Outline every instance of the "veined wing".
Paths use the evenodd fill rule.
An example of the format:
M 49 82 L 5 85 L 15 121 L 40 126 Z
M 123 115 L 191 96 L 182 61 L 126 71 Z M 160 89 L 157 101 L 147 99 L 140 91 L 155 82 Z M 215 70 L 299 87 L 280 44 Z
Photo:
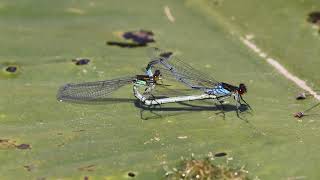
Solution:
M 184 62 L 178 58 L 174 56 L 172 52 L 166 52 L 162 50 L 157 48 L 153 48 L 153 49 L 149 51 L 154 52 L 152 53 L 148 53 L 152 55 L 150 56 L 151 60 L 152 61 L 148 64 L 152 64 L 153 70 L 154 71 L 159 69 L 163 79 L 173 79 L 177 80 L 181 82 L 187 86 L 192 88 L 195 89 L 202 89 L 211 88 L 220 83 L 210 76 L 194 68 L 188 64 Z
M 132 76 L 133 77 L 124 77 L 110 80 L 91 82 L 82 83 L 76 84 L 72 83 L 66 84 L 59 89 L 57 95 L 57 99 L 61 101 L 86 101 L 95 100 L 107 97 L 109 94 L 123 86 L 129 84 L 134 81 L 136 77 Z

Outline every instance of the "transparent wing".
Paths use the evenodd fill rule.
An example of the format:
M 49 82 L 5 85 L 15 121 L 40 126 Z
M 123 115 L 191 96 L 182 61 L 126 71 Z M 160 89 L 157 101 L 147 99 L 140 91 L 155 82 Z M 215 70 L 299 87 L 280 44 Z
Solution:
M 163 79 L 174 79 L 179 81 L 191 88 L 196 89 L 202 89 L 211 88 L 218 84 L 219 82 L 210 76 L 194 68 L 173 55 L 173 53 L 164 51 L 158 48 L 151 48 L 153 49 L 149 50 L 149 55 L 151 59 L 150 64 L 152 65 L 153 71 L 158 70 L 160 70 Z
M 109 80 L 93 82 L 89 82 L 76 84 L 70 83 L 71 84 L 66 84 L 59 89 L 57 95 L 57 99 L 61 101 L 87 101 L 99 99 L 107 97 L 109 94 L 123 86 L 129 84 L 134 81 L 136 77 L 134 76 L 132 77 L 125 77 Z

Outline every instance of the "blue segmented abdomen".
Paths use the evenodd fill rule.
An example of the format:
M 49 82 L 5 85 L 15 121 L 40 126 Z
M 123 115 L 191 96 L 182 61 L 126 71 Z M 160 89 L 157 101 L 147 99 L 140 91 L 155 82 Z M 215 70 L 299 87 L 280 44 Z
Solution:
M 230 94 L 232 93 L 228 90 L 222 87 L 222 85 L 219 85 L 215 86 L 215 87 L 211 89 L 207 89 L 206 92 L 208 94 L 212 94 L 218 96 L 225 96 Z

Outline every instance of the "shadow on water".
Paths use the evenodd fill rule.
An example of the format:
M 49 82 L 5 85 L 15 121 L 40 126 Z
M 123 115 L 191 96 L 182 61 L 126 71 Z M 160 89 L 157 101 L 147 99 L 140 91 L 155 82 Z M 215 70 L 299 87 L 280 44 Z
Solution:
M 98 105 L 115 104 L 120 103 L 135 103 L 136 99 L 130 98 L 97 98 L 99 99 L 87 100 L 63 100 L 62 102 L 77 104 L 81 104 Z
M 186 102 L 182 102 L 172 103 L 172 106 L 164 105 L 157 105 L 149 106 L 145 105 L 140 101 L 136 99 L 132 98 L 100 98 L 92 100 L 64 100 L 63 102 L 78 104 L 97 105 L 102 105 L 122 103 L 133 103 L 135 107 L 140 109 L 140 118 L 144 120 L 155 119 L 173 116 L 193 112 L 210 111 L 214 112 L 215 115 L 220 116 L 225 120 L 225 112 L 237 112 L 236 106 L 231 104 L 226 104 L 222 105 L 213 103 L 208 105 L 196 105 Z M 240 112 L 247 112 L 248 108 L 245 104 L 240 107 Z M 151 116 L 145 116 L 145 112 L 150 112 L 149 115 L 152 114 Z M 245 120 L 246 122 L 248 121 L 240 117 L 238 118 Z
M 134 48 L 141 47 L 145 47 L 148 45 L 145 43 L 133 43 L 121 42 L 109 41 L 105 44 L 112 46 L 117 46 L 123 48 Z
M 140 109 L 140 115 L 141 119 L 145 120 L 161 118 L 178 115 L 184 113 L 190 112 L 211 111 L 215 112 L 215 115 L 220 115 L 224 120 L 225 118 L 225 112 L 236 112 L 237 110 L 236 106 L 235 105 L 227 104 L 223 105 L 213 104 L 206 106 L 199 105 L 195 105 L 185 102 L 179 102 L 175 103 L 183 106 L 181 106 L 163 107 L 159 105 L 153 106 L 147 106 L 143 104 L 139 101 L 138 100 L 134 102 L 135 106 Z M 248 110 L 248 108 L 245 104 L 240 107 L 240 112 L 244 112 Z M 144 116 L 144 111 L 149 111 L 154 116 L 146 117 Z M 171 113 L 160 114 L 157 112 L 169 112 Z

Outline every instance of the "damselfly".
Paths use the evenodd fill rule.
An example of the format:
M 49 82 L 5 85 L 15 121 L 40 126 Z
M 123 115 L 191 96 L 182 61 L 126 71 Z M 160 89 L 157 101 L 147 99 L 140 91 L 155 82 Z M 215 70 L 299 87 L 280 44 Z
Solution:
M 167 52 L 162 50 L 158 48 L 151 48 L 149 55 L 151 59 L 148 65 L 150 71 L 155 70 L 161 72 L 162 79 L 174 79 L 182 83 L 188 87 L 195 90 L 199 90 L 203 92 L 208 95 L 214 96 L 221 104 L 225 98 L 233 97 L 236 101 L 237 112 L 242 103 L 243 102 L 247 107 L 251 109 L 250 105 L 242 98 L 242 95 L 246 93 L 247 91 L 245 84 L 241 83 L 238 87 L 227 83 L 217 81 L 209 75 L 202 72 L 193 68 L 193 67 L 174 56 L 172 52 Z M 152 74 L 152 72 L 149 73 Z

